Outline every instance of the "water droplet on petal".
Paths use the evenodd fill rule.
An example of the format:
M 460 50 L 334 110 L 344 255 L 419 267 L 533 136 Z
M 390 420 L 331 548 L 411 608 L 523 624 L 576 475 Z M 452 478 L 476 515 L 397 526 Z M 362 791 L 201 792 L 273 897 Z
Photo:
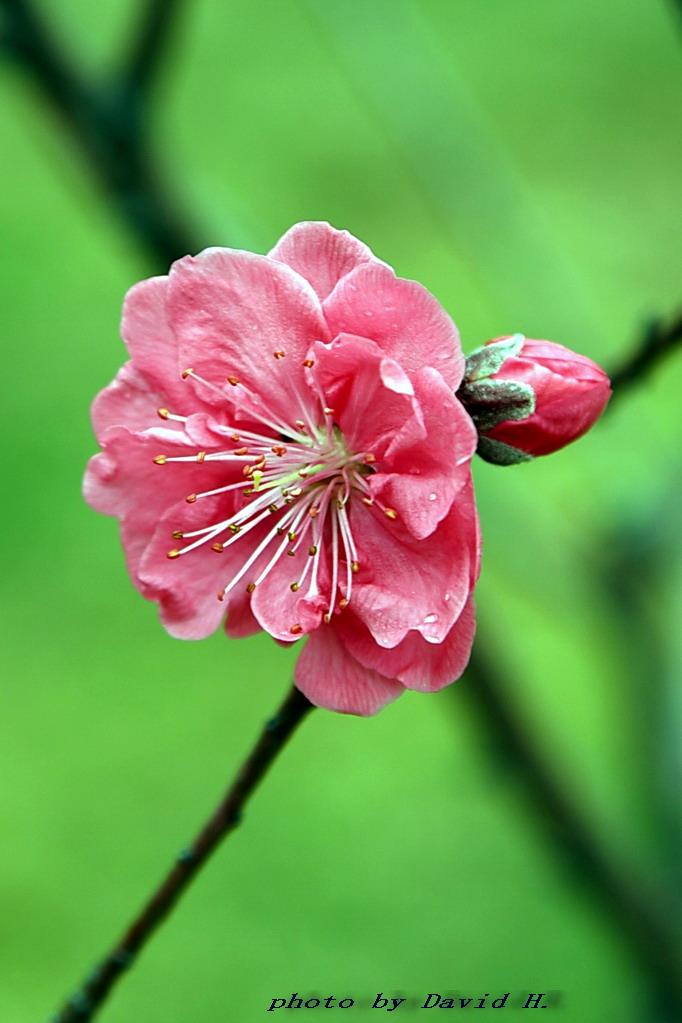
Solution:
M 435 501 L 437 497 L 436 493 L 430 493 L 428 497 L 429 501 Z

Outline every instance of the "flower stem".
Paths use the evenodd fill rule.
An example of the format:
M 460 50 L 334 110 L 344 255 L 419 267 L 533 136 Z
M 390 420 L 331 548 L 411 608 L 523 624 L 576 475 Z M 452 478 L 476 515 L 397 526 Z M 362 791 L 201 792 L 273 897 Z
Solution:
M 191 845 L 180 853 L 173 867 L 113 948 L 56 1015 L 51 1018 L 50 1023 L 85 1023 L 94 1017 L 121 974 L 128 969 L 177 902 L 186 888 L 224 837 L 236 828 L 241 819 L 243 807 L 277 755 L 313 705 L 303 694 L 293 687 L 274 717 L 268 721 L 254 749 L 242 766 L 224 798 Z

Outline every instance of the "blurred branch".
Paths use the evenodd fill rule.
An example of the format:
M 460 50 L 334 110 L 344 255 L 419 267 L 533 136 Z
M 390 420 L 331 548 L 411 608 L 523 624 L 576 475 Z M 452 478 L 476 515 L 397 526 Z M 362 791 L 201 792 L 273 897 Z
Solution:
M 649 323 L 631 355 L 614 368 L 610 375 L 614 396 L 618 396 L 631 385 L 645 381 L 653 368 L 667 356 L 673 353 L 682 342 L 682 313 L 675 319 L 666 325 L 662 319 L 656 319 Z
M 66 123 L 86 158 L 134 236 L 140 240 L 164 269 L 176 258 L 202 247 L 193 238 L 193 233 L 178 214 L 175 201 L 169 194 L 152 160 L 146 140 L 141 109 L 142 90 L 147 87 L 157 63 L 169 23 L 161 8 L 176 8 L 175 0 L 166 0 L 165 5 L 151 0 L 135 53 L 125 74 L 118 80 L 107 84 L 91 80 L 74 66 L 56 40 L 30 0 L 0 0 L 0 13 L 3 17 L 0 41 L 2 48 L 30 73 L 45 99 Z
M 527 801 L 534 809 L 534 818 L 562 860 L 567 861 L 595 899 L 607 913 L 619 935 L 624 938 L 634 958 L 653 984 L 655 1004 L 646 1006 L 651 1018 L 660 1023 L 680 1023 L 682 1019 L 682 978 L 677 935 L 670 921 L 669 900 L 641 878 L 628 875 L 619 868 L 564 789 L 554 778 L 544 759 L 535 747 L 520 717 L 505 697 L 498 666 L 493 664 L 484 651 L 485 644 L 479 635 L 462 687 L 452 687 L 453 696 L 463 689 L 498 756 L 509 764 L 524 788 Z
M 132 48 L 122 77 L 130 94 L 140 98 L 145 97 L 149 90 L 162 58 L 171 33 L 174 21 L 180 9 L 181 0 L 146 0 L 137 39 Z
M 50 1023 L 86 1023 L 94 1017 L 119 977 L 127 970 L 180 898 L 186 888 L 220 843 L 240 822 L 244 806 L 276 757 L 313 705 L 294 686 L 277 713 L 266 725 L 255 748 L 243 765 L 225 797 L 190 847 L 180 853 L 174 866 L 139 914 L 105 959 L 98 965 L 79 990 L 72 996 L 59 1013 L 52 1017 Z

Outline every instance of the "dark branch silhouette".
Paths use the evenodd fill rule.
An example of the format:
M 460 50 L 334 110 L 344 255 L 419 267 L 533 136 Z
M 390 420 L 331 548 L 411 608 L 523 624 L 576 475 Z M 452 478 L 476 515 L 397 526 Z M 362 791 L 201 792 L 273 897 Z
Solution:
M 142 242 L 158 266 L 165 269 L 174 259 L 203 247 L 177 211 L 177 202 L 162 179 L 147 145 L 142 105 L 142 89 L 149 85 L 152 70 L 159 55 L 159 48 L 154 45 L 154 30 L 162 37 L 161 29 L 165 22 L 158 3 L 153 4 L 132 67 L 119 80 L 101 82 L 89 79 L 72 65 L 29 0 L 0 0 L 0 11 L 4 16 L 2 39 L 3 49 L 28 71 L 44 98 L 59 115 L 80 147 L 86 159 L 134 237 Z M 140 66 L 143 60 L 149 61 L 148 71 Z M 176 6 L 171 0 L 167 8 Z
M 634 347 L 631 355 L 618 365 L 610 374 L 614 396 L 619 396 L 629 387 L 646 381 L 650 374 L 663 359 L 673 353 L 682 342 L 682 313 L 666 325 L 662 320 L 656 319 L 649 323 Z

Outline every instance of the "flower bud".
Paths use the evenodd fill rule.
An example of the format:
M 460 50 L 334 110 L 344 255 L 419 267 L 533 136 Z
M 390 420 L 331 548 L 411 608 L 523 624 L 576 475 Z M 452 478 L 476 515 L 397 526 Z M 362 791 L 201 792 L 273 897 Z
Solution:
M 596 421 L 604 409 L 611 393 L 610 382 L 603 370 L 591 360 L 553 342 L 531 339 L 518 334 L 492 340 L 467 357 L 465 375 L 458 395 L 479 431 L 478 454 L 486 460 L 501 465 L 513 464 L 556 451 L 583 435 Z

